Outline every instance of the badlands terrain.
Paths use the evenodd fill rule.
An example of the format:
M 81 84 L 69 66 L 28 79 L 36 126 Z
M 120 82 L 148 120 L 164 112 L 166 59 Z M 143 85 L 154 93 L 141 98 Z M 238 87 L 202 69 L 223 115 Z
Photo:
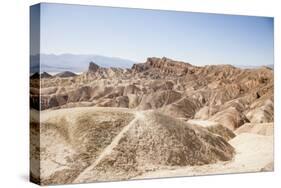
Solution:
M 262 67 L 254 69 L 242 69 L 229 65 L 212 65 L 199 67 L 183 62 L 164 58 L 148 58 L 146 62 L 135 64 L 130 69 L 101 67 L 93 62 L 89 63 L 88 71 L 81 74 L 77 74 L 70 72 L 62 72 L 56 75 L 52 75 L 46 72 L 33 74 L 30 81 L 31 131 L 31 179 L 41 184 L 55 184 L 123 180 L 144 178 L 186 176 L 229 173 L 272 171 L 274 166 L 273 158 L 274 102 L 273 94 L 274 90 L 273 69 L 266 67 Z

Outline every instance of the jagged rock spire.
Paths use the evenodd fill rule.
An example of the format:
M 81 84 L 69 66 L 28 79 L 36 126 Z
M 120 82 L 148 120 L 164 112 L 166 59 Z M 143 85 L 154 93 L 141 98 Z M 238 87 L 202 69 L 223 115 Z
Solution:
M 96 72 L 99 68 L 99 66 L 97 64 L 92 61 L 89 63 L 89 66 L 88 71 L 91 72 Z

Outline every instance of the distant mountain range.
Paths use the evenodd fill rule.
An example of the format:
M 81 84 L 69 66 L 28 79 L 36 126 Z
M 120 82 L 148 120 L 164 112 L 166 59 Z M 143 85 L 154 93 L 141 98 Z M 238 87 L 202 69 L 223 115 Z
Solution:
M 244 69 L 256 69 L 262 67 L 267 67 L 273 69 L 274 69 L 274 64 L 269 64 L 260 66 L 255 66 L 241 65 L 235 65 L 235 67 L 236 67 Z
M 134 64 L 138 63 L 131 60 L 115 57 L 111 57 L 99 55 L 86 55 L 66 54 L 62 54 L 58 55 L 52 54 L 41 54 L 40 59 L 41 64 L 40 71 L 41 72 L 57 73 L 65 71 L 69 71 L 78 73 L 79 72 L 85 72 L 88 68 L 89 62 L 93 62 L 102 67 L 107 68 L 111 67 L 126 68 L 131 68 Z M 33 55 L 30 57 L 31 63 L 31 73 L 39 72 L 39 55 Z M 236 67 L 244 69 L 254 69 L 262 67 L 260 66 L 235 65 L 233 65 Z M 264 65 L 265 66 L 274 69 L 274 64 Z
M 127 68 L 131 68 L 136 62 L 126 59 L 119 58 L 115 57 L 110 57 L 98 55 L 87 55 L 65 54 L 57 55 L 51 54 L 41 54 L 40 57 L 40 64 L 41 62 L 40 72 L 60 72 L 64 71 L 81 72 L 86 71 L 90 62 L 92 61 L 99 65 L 99 66 L 107 68 L 112 67 Z M 31 73 L 39 72 L 39 55 L 33 55 L 30 57 L 31 63 Z

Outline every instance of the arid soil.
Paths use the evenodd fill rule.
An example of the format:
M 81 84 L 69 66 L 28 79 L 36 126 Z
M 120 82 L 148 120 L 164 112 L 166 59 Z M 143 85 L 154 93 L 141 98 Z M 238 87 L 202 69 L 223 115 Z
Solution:
M 199 67 L 186 63 L 164 58 L 148 58 L 146 62 L 133 65 L 132 69 L 110 68 L 102 68 L 91 61 L 88 71 L 78 75 L 70 72 L 64 72 L 53 76 L 47 73 L 31 75 L 30 103 L 31 107 L 31 161 L 35 164 L 31 170 L 31 178 L 42 184 L 56 184 L 133 179 L 159 177 L 184 176 L 229 173 L 265 171 L 272 171 L 274 164 L 273 158 L 274 102 L 273 91 L 274 87 L 273 70 L 267 67 L 263 67 L 256 69 L 242 69 L 227 65 L 214 65 Z M 40 143 L 36 142 L 40 134 Z M 40 110 L 40 119 L 38 114 Z

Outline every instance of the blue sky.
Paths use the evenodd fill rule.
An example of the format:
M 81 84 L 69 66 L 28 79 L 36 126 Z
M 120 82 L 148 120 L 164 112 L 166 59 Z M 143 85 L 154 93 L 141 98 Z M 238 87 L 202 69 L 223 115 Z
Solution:
M 273 18 L 263 17 L 239 16 L 168 11 L 136 9 L 102 7 L 58 4 L 41 4 L 41 53 L 47 53 L 60 54 L 64 53 L 81 54 L 95 54 L 128 59 L 143 63 L 147 57 L 160 57 L 165 56 L 173 59 L 182 60 L 196 65 L 217 64 L 222 64 L 245 65 L 249 66 L 273 64 L 274 58 L 273 51 Z

